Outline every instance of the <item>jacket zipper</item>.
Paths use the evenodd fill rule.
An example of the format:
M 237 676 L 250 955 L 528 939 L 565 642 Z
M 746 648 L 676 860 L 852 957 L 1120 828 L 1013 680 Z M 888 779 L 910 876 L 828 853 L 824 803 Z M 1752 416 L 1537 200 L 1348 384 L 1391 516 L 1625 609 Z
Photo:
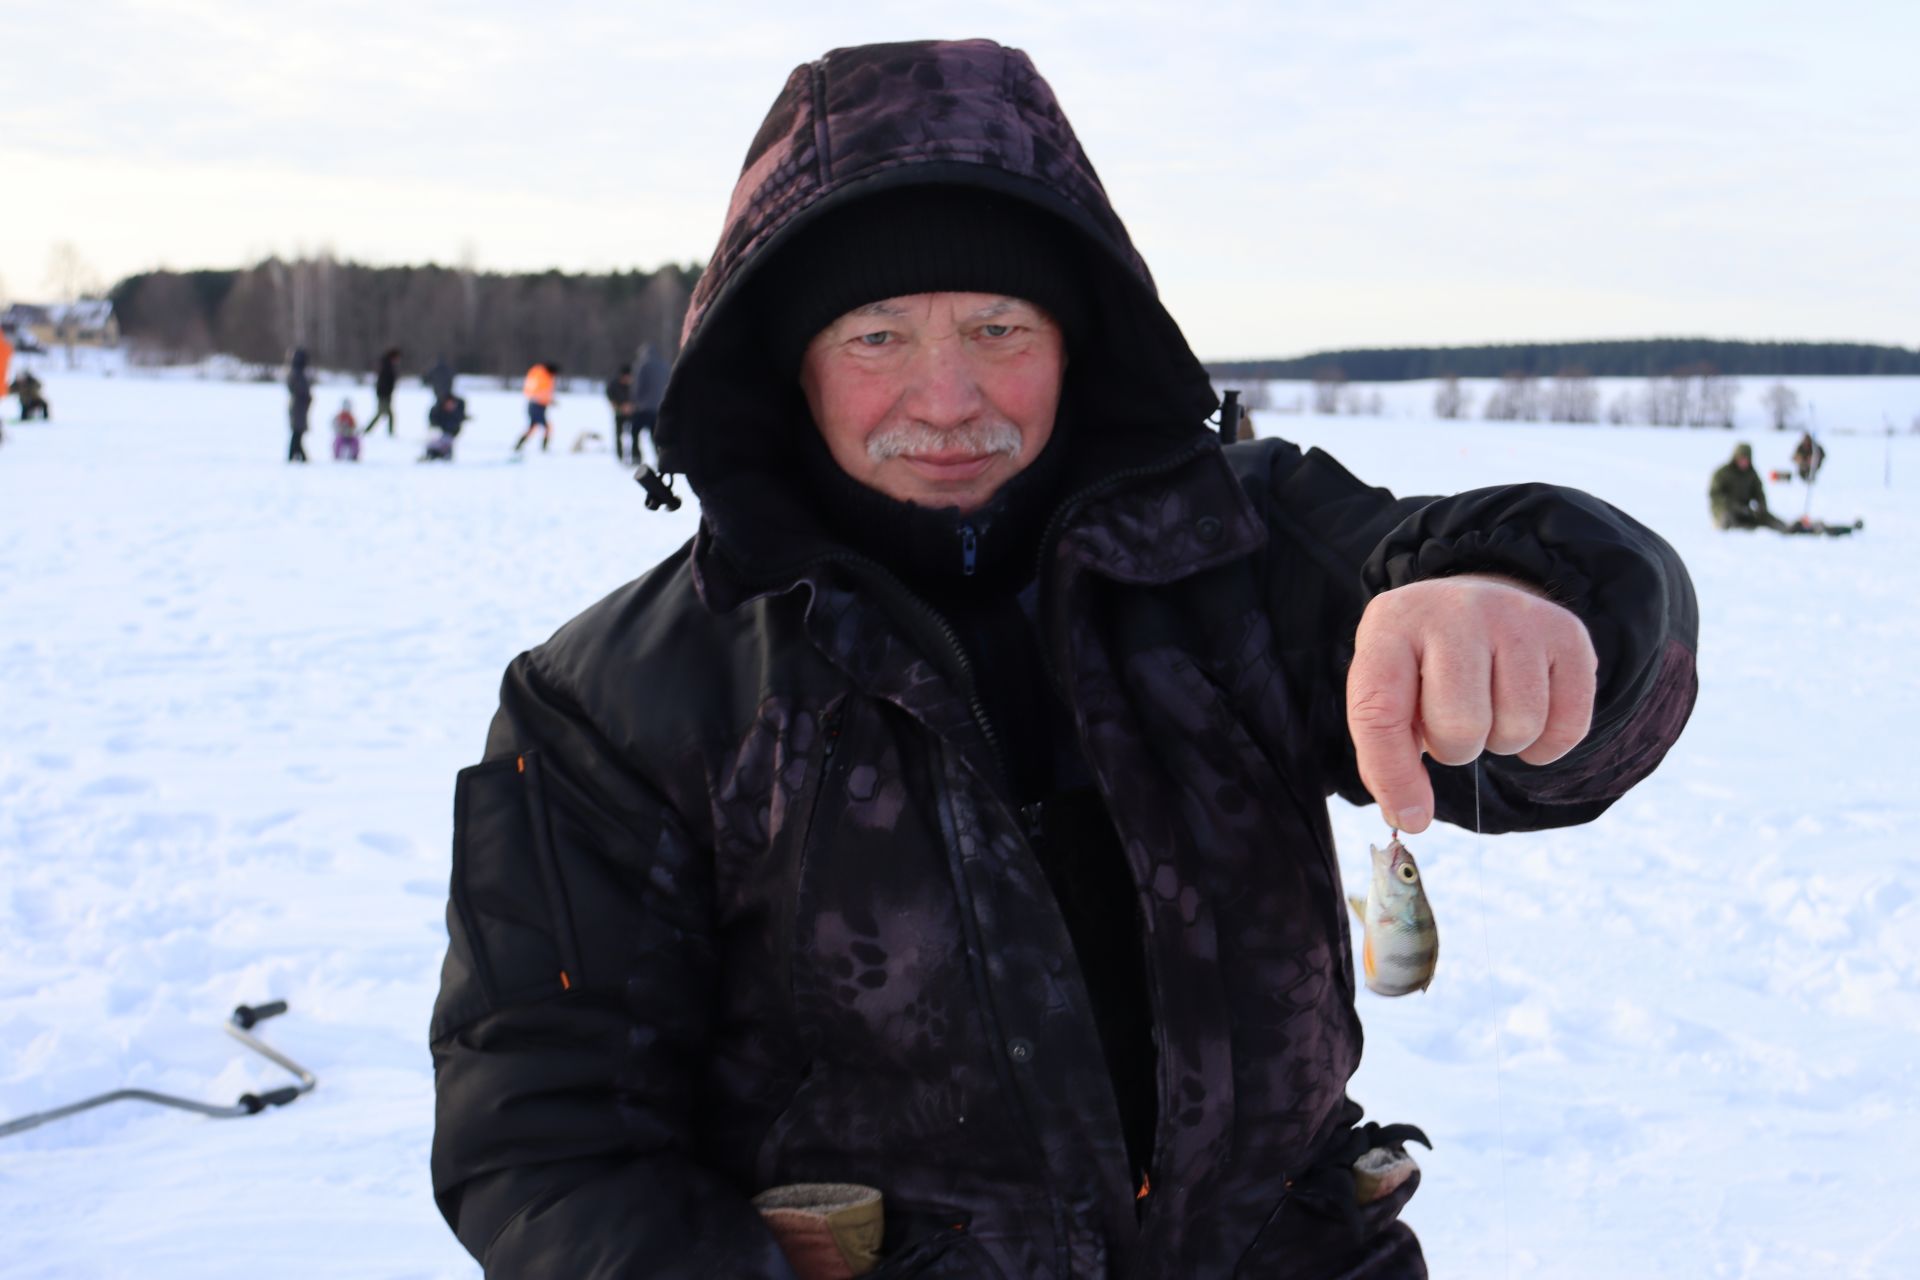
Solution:
M 830 784 L 833 772 L 833 762 L 841 732 L 844 702 L 836 702 L 822 714 L 820 728 L 824 743 L 818 779 L 807 810 L 807 822 L 803 838 L 810 837 L 818 820 L 819 808 Z
M 998 776 L 1008 794 L 1012 794 L 1012 779 L 999 733 L 987 713 L 984 700 L 979 693 L 975 669 L 955 629 L 939 611 L 916 595 L 894 574 L 876 561 L 853 552 L 832 552 L 810 559 L 802 565 L 800 571 L 826 563 L 844 563 L 870 574 L 892 595 L 909 604 L 931 623 L 943 640 L 961 680 L 970 714 L 988 747 Z
M 899 577 L 875 560 L 851 551 L 832 551 L 808 559 L 795 572 L 796 577 L 813 567 L 830 563 L 847 564 L 874 577 L 884 588 L 913 606 L 937 628 L 961 677 L 971 716 L 988 746 L 998 774 L 1008 796 L 1013 794 L 1012 777 L 1000 736 L 993 724 L 978 689 L 975 669 L 955 629 L 939 611 L 912 592 Z M 1076 492 L 1058 507 L 1044 529 L 1036 549 L 1035 576 L 1039 579 L 1044 573 L 1047 552 L 1072 514 L 1085 502 L 1132 481 L 1170 471 L 1219 446 L 1209 437 L 1155 461 L 1112 473 Z M 961 528 L 963 573 L 970 573 L 977 562 L 977 533 L 970 522 Z M 1047 649 L 1043 612 L 1039 647 L 1042 666 L 1052 686 L 1060 690 L 1060 676 Z

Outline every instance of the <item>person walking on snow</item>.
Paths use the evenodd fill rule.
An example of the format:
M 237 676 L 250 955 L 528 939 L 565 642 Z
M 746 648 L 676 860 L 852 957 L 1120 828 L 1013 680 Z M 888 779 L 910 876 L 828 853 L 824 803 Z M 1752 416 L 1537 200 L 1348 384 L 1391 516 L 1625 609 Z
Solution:
M 287 461 L 305 463 L 309 460 L 304 450 L 304 436 L 309 426 L 309 417 L 312 401 L 312 387 L 307 371 L 308 355 L 305 347 L 295 347 L 291 354 L 286 384 L 289 394 L 289 412 L 290 440 Z
M 695 538 L 509 665 L 483 758 L 455 782 L 448 950 L 429 1034 L 435 1065 L 434 1195 L 448 1222 L 491 1277 L 854 1276 L 871 1267 L 924 1280 L 1423 1276 L 1420 1246 L 1398 1214 L 1419 1183 L 1402 1126 L 1367 1123 L 1345 1092 L 1362 1050 L 1346 911 L 1325 796 L 1381 805 L 1383 823 L 1417 834 L 1436 818 L 1499 833 L 1589 822 L 1651 772 L 1679 734 L 1694 702 L 1697 608 L 1685 567 L 1659 536 L 1596 497 L 1541 483 L 1399 498 L 1277 437 L 1226 447 L 1206 420 L 1219 403 L 1046 83 L 1022 52 L 973 39 L 842 48 L 794 71 L 752 144 L 715 254 L 696 286 L 655 434 L 661 470 L 686 477 L 702 504 Z M 864 1214 L 865 1240 L 791 1205 L 824 1184 Z
M 637 463 L 641 460 L 639 441 L 642 435 L 653 432 L 669 378 L 670 366 L 651 342 L 641 344 L 638 351 L 634 379 L 634 413 L 632 427 L 632 460 Z
M 518 453 L 537 430 L 541 433 L 541 451 L 549 449 L 552 432 L 548 417 L 555 393 L 555 377 L 562 370 L 559 365 L 551 361 L 540 361 L 531 366 L 523 382 L 523 394 L 527 400 L 528 426 L 514 446 L 514 452 Z
M 634 434 L 634 461 L 639 462 L 638 437 L 634 430 L 634 382 L 631 364 L 622 364 L 614 377 L 607 382 L 605 391 L 613 416 L 613 442 L 616 461 L 624 461 L 625 455 L 624 441 L 629 434 Z
M 395 431 L 395 420 L 392 405 L 392 399 L 398 380 L 398 365 L 402 350 L 396 347 L 387 349 L 378 360 L 375 380 L 376 410 L 366 425 L 362 434 L 370 435 L 384 418 L 388 434 L 391 438 Z
M 422 377 L 423 383 L 429 387 L 433 394 L 433 403 L 437 406 L 454 394 L 454 371 L 442 353 L 436 355 L 434 363 Z

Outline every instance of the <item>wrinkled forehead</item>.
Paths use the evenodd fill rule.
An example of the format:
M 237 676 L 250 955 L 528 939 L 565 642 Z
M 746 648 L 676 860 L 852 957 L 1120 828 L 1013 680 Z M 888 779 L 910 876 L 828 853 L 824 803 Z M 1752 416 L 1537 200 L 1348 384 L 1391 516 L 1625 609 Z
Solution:
M 1027 316 L 1050 320 L 1045 309 L 1030 301 L 1009 295 L 946 293 L 927 293 L 879 300 L 856 307 L 842 314 L 830 327 L 853 321 L 876 319 L 903 321 L 950 317 L 963 323 Z

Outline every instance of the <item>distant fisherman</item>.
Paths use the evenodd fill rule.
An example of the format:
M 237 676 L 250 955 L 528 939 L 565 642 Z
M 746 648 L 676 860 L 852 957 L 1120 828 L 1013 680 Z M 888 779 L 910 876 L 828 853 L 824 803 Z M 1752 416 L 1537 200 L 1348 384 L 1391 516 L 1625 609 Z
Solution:
M 1831 525 L 1805 518 L 1792 524 L 1771 513 L 1766 500 L 1763 481 L 1753 467 L 1751 445 L 1738 443 L 1730 460 L 1715 471 L 1710 482 L 1709 497 L 1712 516 L 1716 529 L 1725 530 L 1767 528 L 1786 534 L 1822 534 L 1843 537 L 1861 526 L 1857 521 L 1852 525 Z

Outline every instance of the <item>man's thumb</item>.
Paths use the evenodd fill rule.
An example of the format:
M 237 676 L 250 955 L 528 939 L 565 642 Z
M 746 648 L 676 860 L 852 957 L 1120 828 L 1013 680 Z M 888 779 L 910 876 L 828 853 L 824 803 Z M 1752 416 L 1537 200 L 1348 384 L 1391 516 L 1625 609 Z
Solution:
M 1397 829 L 1414 833 L 1424 830 L 1432 818 L 1432 790 L 1421 756 L 1421 742 L 1415 719 L 1418 702 L 1418 661 L 1410 645 L 1391 643 L 1368 646 L 1357 653 L 1348 674 L 1347 719 L 1361 781 L 1381 808 L 1387 824 Z

